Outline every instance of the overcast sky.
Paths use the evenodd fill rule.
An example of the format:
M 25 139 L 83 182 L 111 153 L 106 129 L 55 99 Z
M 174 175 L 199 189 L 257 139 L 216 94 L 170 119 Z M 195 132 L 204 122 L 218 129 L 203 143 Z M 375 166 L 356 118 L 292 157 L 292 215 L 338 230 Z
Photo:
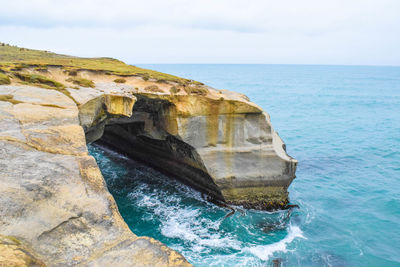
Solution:
M 400 0 L 196 0 L 143 0 L 139 1 L 123 0 L 0 0 L 0 41 L 25 47 L 49 50 L 56 52 L 80 56 L 107 56 L 121 59 L 130 64 L 151 63 L 249 63 L 294 64 L 344 64 L 367 65 L 400 65 Z

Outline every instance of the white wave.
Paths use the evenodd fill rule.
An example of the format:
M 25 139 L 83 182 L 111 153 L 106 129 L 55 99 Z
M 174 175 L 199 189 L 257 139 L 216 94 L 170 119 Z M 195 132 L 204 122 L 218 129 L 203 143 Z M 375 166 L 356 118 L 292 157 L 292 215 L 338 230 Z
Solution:
M 270 256 L 277 252 L 287 252 L 287 245 L 292 242 L 295 238 L 305 238 L 301 230 L 298 226 L 294 226 L 290 225 L 288 233 L 288 235 L 283 239 L 278 242 L 272 244 L 266 245 L 260 245 L 244 249 L 247 251 L 251 253 L 259 258 L 264 261 L 268 260 Z
M 202 214 L 198 210 L 184 209 L 178 209 L 170 210 L 164 207 L 164 220 L 161 225 L 161 233 L 165 236 L 172 238 L 179 238 L 192 248 L 190 250 L 200 252 L 206 250 L 211 247 L 230 247 L 236 249 L 240 249 L 240 242 L 231 237 L 230 234 L 222 235 L 217 231 L 221 222 L 219 221 L 213 221 L 209 219 L 201 218 Z
M 133 192 L 129 193 L 129 198 L 134 201 L 136 206 L 149 209 L 152 216 L 145 216 L 141 219 L 148 220 L 152 220 L 156 218 L 160 221 L 160 231 L 162 235 L 166 237 L 179 239 L 187 245 L 191 251 L 199 253 L 207 251 L 211 248 L 218 248 L 223 247 L 241 250 L 241 242 L 228 233 L 220 233 L 219 230 L 223 219 L 215 220 L 203 217 L 202 210 L 191 206 L 187 207 L 181 204 L 183 198 L 177 195 L 151 188 L 147 185 L 143 184 L 138 186 Z M 200 193 L 194 195 L 192 190 L 188 190 L 182 185 L 181 192 L 190 197 L 203 201 Z
M 177 238 L 192 242 L 198 240 L 198 237 L 191 228 L 191 225 L 187 222 L 178 222 L 175 218 L 171 218 L 171 219 L 163 223 L 161 229 L 161 233 L 165 236 L 172 238 Z

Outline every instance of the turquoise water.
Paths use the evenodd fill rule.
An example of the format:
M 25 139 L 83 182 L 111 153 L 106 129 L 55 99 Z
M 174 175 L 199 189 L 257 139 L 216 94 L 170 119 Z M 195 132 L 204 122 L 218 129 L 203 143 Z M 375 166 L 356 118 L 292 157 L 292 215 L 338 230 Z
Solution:
M 223 219 L 230 212 L 203 201 L 198 193 L 174 181 L 168 180 L 160 173 L 140 164 L 98 147 L 91 146 L 90 151 L 95 156 L 106 179 L 110 190 L 116 199 L 122 215 L 135 233 L 154 237 L 180 252 L 196 266 L 268 266 L 278 259 L 284 266 L 400 266 L 400 67 L 276 65 L 145 65 L 145 67 L 202 81 L 213 87 L 243 92 L 253 101 L 270 113 L 273 125 L 287 145 L 288 153 L 299 160 L 297 177 L 289 188 L 291 201 L 301 207 L 288 215 L 286 211 L 273 213 L 250 211 L 237 212 L 233 216 Z

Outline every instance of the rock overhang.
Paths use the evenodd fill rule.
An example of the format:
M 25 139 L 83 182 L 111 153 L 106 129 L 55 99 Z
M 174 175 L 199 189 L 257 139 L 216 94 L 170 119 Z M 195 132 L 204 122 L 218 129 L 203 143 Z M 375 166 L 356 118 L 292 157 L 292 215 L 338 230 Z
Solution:
M 287 155 L 283 141 L 273 129 L 268 114 L 242 94 L 211 88 L 194 81 L 141 70 L 136 73 L 121 73 L 112 67 L 106 71 L 93 68 L 79 68 L 76 64 L 65 66 L 40 62 L 32 64 L 9 62 L 0 66 L 2 72 L 9 76 L 9 85 L 0 85 L 0 144 L 3 157 L 2 172 L 2 206 L 12 205 L 16 210 L 4 210 L 0 233 L 10 236 L 16 236 L 33 247 L 39 258 L 43 258 L 45 263 L 56 262 L 62 264 L 115 263 L 115 254 L 120 258 L 119 263 L 133 262 L 142 263 L 136 252 L 145 249 L 153 263 L 176 265 L 188 265 L 181 255 L 151 239 L 139 238 L 130 231 L 119 214 L 115 202 L 107 189 L 103 178 L 93 157 L 88 155 L 86 143 L 98 140 L 113 145 L 122 151 L 168 172 L 195 188 L 210 195 L 214 200 L 260 209 L 275 209 L 284 208 L 288 202 L 287 188 L 295 176 L 297 161 Z M 35 231 L 22 231 L 16 224 L 17 220 L 33 227 Z M 88 87 L 73 83 L 71 77 L 85 82 Z M 29 79 L 21 80 L 15 72 L 25 73 Z M 54 252 L 49 253 L 49 246 L 55 246 Z M 82 229 L 72 234 L 69 229 Z M 29 210 L 27 215 L 22 214 L 21 210 Z M 82 255 L 73 254 L 82 249 Z M 81 237 L 86 243 L 78 244 Z M 150 151 L 150 160 L 145 159 Z
M 189 266 L 183 256 L 152 238 L 139 237 L 132 233 L 120 215 L 114 199 L 108 191 L 101 173 L 94 158 L 88 155 L 85 138 L 85 133 L 80 123 L 78 106 L 61 92 L 36 87 L 15 85 L 1 85 L 0 95 L 11 95 L 20 102 L 0 101 L 0 207 L 0 233 L 9 239 L 13 238 L 31 250 L 27 256 L 18 253 L 20 245 L 9 242 L 0 246 L 7 246 L 0 251 L 0 258 L 5 257 L 7 261 L 15 261 L 13 257 L 19 257 L 20 262 L 35 261 L 51 266 L 92 265 L 151 266 L 156 265 Z

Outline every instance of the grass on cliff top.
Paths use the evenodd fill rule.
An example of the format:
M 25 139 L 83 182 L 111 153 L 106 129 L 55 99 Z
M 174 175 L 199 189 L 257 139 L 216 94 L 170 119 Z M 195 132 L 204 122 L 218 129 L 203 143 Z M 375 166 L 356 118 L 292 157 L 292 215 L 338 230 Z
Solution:
M 181 84 L 194 84 L 201 85 L 202 83 L 155 71 L 141 68 L 134 66 L 125 64 L 124 62 L 111 58 L 84 58 L 58 54 L 47 51 L 28 49 L 1 43 L 0 44 L 0 69 L 7 72 L 21 70 L 27 67 L 45 68 L 49 66 L 58 66 L 70 71 L 79 70 L 104 71 L 105 73 L 123 76 L 141 76 L 144 80 L 153 79 L 160 82 L 175 82 Z
M 11 83 L 10 79 L 7 75 L 0 72 L 0 85 L 9 84 Z
M 61 89 L 65 87 L 64 85 L 58 82 L 47 77 L 35 74 L 24 73 L 14 72 L 15 77 L 28 84 L 35 84 L 43 86 L 52 88 Z
M 73 82 L 71 83 L 84 87 L 91 87 L 91 88 L 95 87 L 95 85 L 93 81 L 87 79 L 81 78 L 75 77 L 77 78 L 70 78 L 65 81 L 69 82 Z
M 78 104 L 78 102 L 72 97 L 70 93 L 65 87 L 63 84 L 49 78 L 48 77 L 35 74 L 24 73 L 16 72 L 11 73 L 20 80 L 22 84 L 29 85 L 38 86 L 42 88 L 54 90 L 56 90 L 62 93 L 71 99 L 74 103 Z

